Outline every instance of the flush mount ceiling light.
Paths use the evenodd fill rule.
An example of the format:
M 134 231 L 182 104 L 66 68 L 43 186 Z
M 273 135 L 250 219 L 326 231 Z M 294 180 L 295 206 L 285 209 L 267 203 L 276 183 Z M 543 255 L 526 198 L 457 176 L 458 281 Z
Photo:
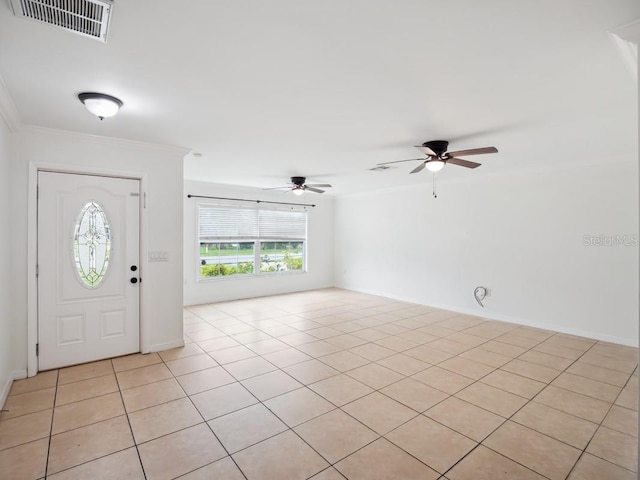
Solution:
M 85 92 L 78 95 L 79 100 L 84 104 L 88 111 L 97 116 L 101 121 L 105 118 L 114 116 L 118 113 L 119 109 L 123 106 L 123 102 L 117 98 L 109 95 L 91 92 Z

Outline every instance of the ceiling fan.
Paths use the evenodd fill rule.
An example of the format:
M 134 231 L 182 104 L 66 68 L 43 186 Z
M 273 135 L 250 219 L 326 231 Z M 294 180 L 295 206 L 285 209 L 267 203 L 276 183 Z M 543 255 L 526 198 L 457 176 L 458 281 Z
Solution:
M 333 186 L 329 184 L 306 184 L 306 177 L 293 176 L 295 177 L 290 177 L 290 184 L 286 186 L 271 188 L 263 189 L 266 190 L 288 190 L 292 191 L 296 195 L 302 195 L 306 191 L 310 191 L 316 193 L 324 193 L 324 190 L 319 188 L 329 188 Z
M 452 164 L 469 168 L 476 168 L 482 164 L 462 159 L 457 157 L 463 156 L 496 153 L 499 151 L 494 147 L 488 147 L 448 152 L 447 150 L 449 142 L 441 140 L 426 141 L 421 145 L 415 147 L 422 151 L 428 157 L 424 158 L 411 159 L 379 163 L 378 165 L 384 165 L 412 161 L 421 161 L 422 163 L 410 172 L 411 174 L 420 172 L 426 167 L 428 171 L 435 172 L 439 171 L 447 164 Z

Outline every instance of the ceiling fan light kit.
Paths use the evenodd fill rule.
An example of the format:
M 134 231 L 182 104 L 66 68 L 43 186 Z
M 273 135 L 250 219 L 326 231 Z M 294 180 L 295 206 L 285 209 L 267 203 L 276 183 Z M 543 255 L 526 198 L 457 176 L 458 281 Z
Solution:
M 445 166 L 445 162 L 441 160 L 431 160 L 426 162 L 426 169 L 434 173 L 440 171 Z

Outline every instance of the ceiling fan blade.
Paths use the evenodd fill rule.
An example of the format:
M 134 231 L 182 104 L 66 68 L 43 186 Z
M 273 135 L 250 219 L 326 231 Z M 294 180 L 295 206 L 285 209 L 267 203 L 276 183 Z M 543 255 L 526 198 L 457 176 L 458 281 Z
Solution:
M 394 161 L 379 163 L 376 165 L 382 165 L 398 163 L 412 161 L 425 161 L 425 158 L 416 158 L 414 159 L 410 159 L 404 160 Z
M 480 148 L 450 152 L 447 152 L 447 155 L 451 157 L 463 156 L 472 155 L 483 154 L 496 153 L 498 152 L 497 148 L 493 147 L 483 147 L 485 148 Z
M 437 156 L 437 155 L 431 148 L 420 145 L 416 146 L 415 147 L 424 153 L 429 156 Z
M 307 187 L 314 187 L 329 188 L 333 186 L 330 184 L 306 184 Z
M 426 161 L 424 162 L 410 172 L 410 174 L 417 173 L 421 171 L 425 168 L 427 162 Z
M 293 188 L 290 186 L 282 186 L 280 187 L 264 188 L 261 190 L 289 190 Z
M 457 158 L 450 158 L 446 160 L 446 163 L 449 163 L 469 168 L 476 168 L 482 164 L 474 162 L 473 162 Z
M 303 187 L 305 189 L 303 190 L 308 190 L 317 193 L 324 193 L 324 190 L 319 189 L 312 187 L 311 187 L 308 185 L 307 185 Z

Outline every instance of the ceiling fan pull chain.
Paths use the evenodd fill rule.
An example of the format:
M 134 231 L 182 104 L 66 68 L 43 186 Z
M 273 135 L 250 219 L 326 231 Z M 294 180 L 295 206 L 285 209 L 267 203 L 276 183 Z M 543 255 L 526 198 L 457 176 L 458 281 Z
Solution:
M 433 194 L 434 198 L 437 198 L 436 189 L 436 175 L 437 174 L 433 173 Z

